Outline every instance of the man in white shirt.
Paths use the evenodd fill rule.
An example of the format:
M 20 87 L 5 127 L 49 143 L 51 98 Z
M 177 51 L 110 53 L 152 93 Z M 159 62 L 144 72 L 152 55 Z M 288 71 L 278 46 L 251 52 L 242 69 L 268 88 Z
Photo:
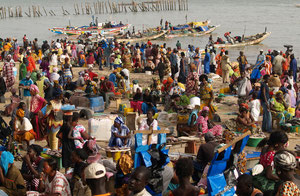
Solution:
M 151 196 L 151 195 L 145 188 L 145 187 L 147 184 L 151 174 L 149 168 L 148 170 L 145 166 L 141 166 L 137 168 L 136 168 L 132 174 L 129 180 L 129 190 L 133 192 L 129 195 L 132 196 Z

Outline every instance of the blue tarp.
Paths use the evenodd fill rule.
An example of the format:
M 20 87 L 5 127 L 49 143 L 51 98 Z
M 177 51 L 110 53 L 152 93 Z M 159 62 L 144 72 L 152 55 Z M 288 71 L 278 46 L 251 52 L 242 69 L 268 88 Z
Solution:
M 174 25 L 173 30 L 180 30 L 184 29 L 189 28 L 189 25 L 184 25 L 180 26 L 175 26 Z
M 201 31 L 208 31 L 209 30 L 208 26 L 200 26 L 195 28 Z

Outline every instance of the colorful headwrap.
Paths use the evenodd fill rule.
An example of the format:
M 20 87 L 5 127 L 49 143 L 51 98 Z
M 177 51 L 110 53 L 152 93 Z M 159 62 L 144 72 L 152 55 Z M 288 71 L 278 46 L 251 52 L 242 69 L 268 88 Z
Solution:
M 284 93 L 280 90 L 278 91 L 277 91 L 275 95 L 278 96 L 276 95 L 282 94 Z
M 34 92 L 38 94 L 39 93 L 39 89 L 36 85 L 32 84 L 30 87 L 30 91 Z
M 16 113 L 17 116 L 21 118 L 23 118 L 25 115 L 25 113 L 23 109 L 18 109 Z
M 205 106 L 204 106 L 202 110 L 203 111 L 209 111 L 209 107 Z
M 174 80 L 170 77 L 167 79 L 167 82 L 170 84 L 172 84 Z
M 8 164 L 12 164 L 14 162 L 14 158 L 12 154 L 11 153 L 7 151 L 3 151 L 1 155 L 0 165 L 3 169 L 4 171 L 4 175 L 6 175 L 8 170 Z
M 128 155 L 127 154 L 123 154 L 119 160 L 118 163 L 124 175 L 128 175 L 126 174 L 131 173 L 131 169 L 133 168 L 133 162 L 132 158 Z
M 244 103 L 240 104 L 240 107 L 242 107 L 248 110 L 249 108 L 248 104 Z
M 115 117 L 117 118 L 113 121 L 121 125 L 125 123 L 124 122 L 122 118 L 120 117 Z
M 287 151 L 281 151 L 283 152 L 276 153 L 274 157 L 274 164 L 275 166 L 288 171 L 293 170 L 297 167 L 297 163 L 296 159 L 294 155 Z

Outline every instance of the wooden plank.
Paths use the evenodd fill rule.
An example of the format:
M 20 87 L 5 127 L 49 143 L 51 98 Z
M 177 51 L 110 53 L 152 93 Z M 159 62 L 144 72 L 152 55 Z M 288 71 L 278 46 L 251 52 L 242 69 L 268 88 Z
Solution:
M 170 133 L 170 130 L 136 130 L 135 129 L 134 134 L 138 133 L 147 134 L 148 135 L 149 134 L 153 134 L 166 133 Z
M 220 153 L 226 149 L 233 145 L 244 138 L 249 135 L 251 135 L 251 131 L 248 131 L 246 132 L 242 135 L 236 138 L 224 146 L 218 149 L 218 153 Z

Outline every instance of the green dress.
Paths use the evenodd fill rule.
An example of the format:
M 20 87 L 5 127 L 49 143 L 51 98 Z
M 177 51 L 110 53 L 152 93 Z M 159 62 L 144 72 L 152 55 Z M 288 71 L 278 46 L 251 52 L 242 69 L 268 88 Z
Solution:
M 19 67 L 19 79 L 20 81 L 26 78 L 27 70 L 26 65 L 23 63 L 21 63 Z

